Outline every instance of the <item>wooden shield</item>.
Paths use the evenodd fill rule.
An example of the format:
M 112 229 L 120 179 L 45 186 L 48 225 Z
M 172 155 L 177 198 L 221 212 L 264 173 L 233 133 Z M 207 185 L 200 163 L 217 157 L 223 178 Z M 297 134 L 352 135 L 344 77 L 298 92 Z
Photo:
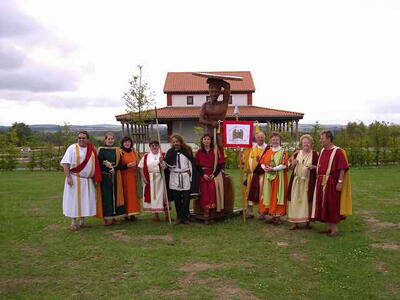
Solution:
M 243 81 L 243 77 L 237 76 L 224 75 L 220 74 L 215 74 L 200 72 L 192 72 L 192 75 L 200 77 L 218 79 L 224 80 L 239 81 Z

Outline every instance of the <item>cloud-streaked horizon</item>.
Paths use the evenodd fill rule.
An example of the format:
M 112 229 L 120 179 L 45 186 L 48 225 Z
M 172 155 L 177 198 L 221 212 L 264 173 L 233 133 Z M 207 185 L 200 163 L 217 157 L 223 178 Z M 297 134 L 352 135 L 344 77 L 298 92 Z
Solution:
M 367 123 L 378 120 L 400 123 L 400 55 L 400 41 L 397 37 L 400 26 L 400 3 L 394 0 L 372 1 L 340 0 L 333 2 L 314 0 L 278 2 L 268 1 L 249 4 L 236 1 L 206 1 L 182 5 L 179 1 L 140 2 L 123 0 L 112 2 L 96 2 L 96 13 L 93 13 L 93 1 L 63 0 L 2 0 L 0 4 L 0 125 L 10 125 L 13 120 L 46 123 L 56 119 L 72 123 L 116 123 L 114 115 L 126 112 L 122 96 L 127 89 L 130 76 L 137 73 L 137 64 L 144 65 L 145 78 L 156 93 L 156 102 L 159 107 L 166 105 L 166 98 L 162 91 L 167 71 L 251 70 L 257 88 L 252 100 L 254 105 L 305 113 L 304 123 L 315 123 L 345 124 L 350 121 L 363 121 Z M 229 21 L 222 21 L 226 8 L 229 8 Z M 28 108 L 31 113 L 20 113 Z

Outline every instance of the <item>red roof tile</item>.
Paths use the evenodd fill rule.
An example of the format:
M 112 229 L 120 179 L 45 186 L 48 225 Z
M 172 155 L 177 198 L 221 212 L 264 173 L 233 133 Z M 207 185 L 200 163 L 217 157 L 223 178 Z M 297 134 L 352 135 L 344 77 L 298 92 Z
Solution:
M 165 83 L 164 88 L 164 93 L 172 93 L 203 92 L 208 93 L 208 86 L 206 83 L 206 78 L 199 77 L 192 75 L 192 72 L 168 72 Z M 229 72 L 225 71 L 219 72 L 205 72 L 208 73 L 219 74 L 224 75 L 239 76 L 243 77 L 243 81 L 230 81 L 231 87 L 231 92 L 254 92 L 255 88 L 251 72 L 247 71 L 233 71 Z
M 252 106 L 239 106 L 240 118 L 254 118 L 259 117 L 277 119 L 282 118 L 299 119 L 303 118 L 304 114 L 303 113 L 287 111 L 261 107 L 250 105 Z M 201 107 L 169 107 L 164 107 L 157 110 L 159 119 L 198 119 Z M 234 118 L 233 112 L 235 107 L 229 105 L 227 113 L 226 118 Z M 116 115 L 117 122 L 118 121 L 129 119 L 130 115 L 128 114 Z

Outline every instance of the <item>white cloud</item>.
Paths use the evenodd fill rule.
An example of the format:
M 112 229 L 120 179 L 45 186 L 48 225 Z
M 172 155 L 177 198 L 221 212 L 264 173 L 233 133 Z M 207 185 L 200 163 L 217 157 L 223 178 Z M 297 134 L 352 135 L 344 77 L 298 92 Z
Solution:
M 36 66 L 51 66 L 72 75 L 67 86 L 55 87 L 49 95 L 60 99 L 71 98 L 70 103 L 92 108 L 99 102 L 105 107 L 115 107 L 126 89 L 129 76 L 136 72 L 137 64 L 144 65 L 145 76 L 157 93 L 157 106 L 166 105 L 166 97 L 161 93 L 167 71 L 218 70 L 251 70 L 256 87 L 253 104 L 305 113 L 304 122 L 339 123 L 361 120 L 367 123 L 376 119 L 400 123 L 400 115 L 394 111 L 390 114 L 375 106 L 383 99 L 400 99 L 400 55 L 400 41 L 397 36 L 400 25 L 400 1 L 361 1 L 352 0 L 324 1 L 317 0 L 295 1 L 269 1 L 245 3 L 241 1 L 207 1 L 195 2 L 169 1 L 57 1 L 47 0 L 39 1 L 27 0 L 15 2 L 19 4 L 18 12 L 27 17 L 15 27 L 20 33 L 11 39 L 9 32 L 6 39 L 15 46 Z M 64 111 L 55 109 L 57 105 L 31 86 L 31 92 L 19 97 L 28 101 L 40 101 L 56 115 L 65 116 Z M 105 118 L 114 119 L 113 111 L 109 110 L 110 117 L 100 116 L 97 123 L 102 123 Z M 87 109 L 74 112 L 85 118 Z M 57 88 L 61 90 L 77 88 L 72 92 L 56 92 Z M 387 102 L 388 106 L 395 107 L 396 103 Z M 117 114 L 124 112 L 123 104 Z M 27 115 L 27 124 L 32 119 Z

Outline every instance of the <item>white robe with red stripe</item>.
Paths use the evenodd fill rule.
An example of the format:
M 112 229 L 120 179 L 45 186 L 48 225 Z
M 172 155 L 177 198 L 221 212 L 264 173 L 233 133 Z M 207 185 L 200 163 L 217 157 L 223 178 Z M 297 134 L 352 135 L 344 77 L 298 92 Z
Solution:
M 164 212 L 164 200 L 163 202 L 164 194 L 164 190 L 163 183 L 160 171 L 159 163 L 160 154 L 154 154 L 150 152 L 142 158 L 139 163 L 138 167 L 144 169 L 144 159 L 146 158 L 148 173 L 150 180 L 149 185 L 150 183 L 150 195 L 151 201 L 146 203 L 145 198 L 145 192 L 146 184 L 143 185 L 143 210 L 148 212 L 159 213 Z
M 73 181 L 73 186 L 68 185 L 66 177 L 65 181 L 63 199 L 63 213 L 65 216 L 74 218 L 79 217 L 87 217 L 96 215 L 96 195 L 93 180 L 95 169 L 95 158 L 93 153 L 87 164 L 82 171 L 77 174 L 71 172 L 71 176 Z M 71 169 L 75 167 L 85 160 L 87 149 L 86 147 L 81 147 L 74 144 L 68 147 L 60 163 L 61 164 L 69 164 Z M 77 154 L 77 148 L 79 152 L 79 160 Z

